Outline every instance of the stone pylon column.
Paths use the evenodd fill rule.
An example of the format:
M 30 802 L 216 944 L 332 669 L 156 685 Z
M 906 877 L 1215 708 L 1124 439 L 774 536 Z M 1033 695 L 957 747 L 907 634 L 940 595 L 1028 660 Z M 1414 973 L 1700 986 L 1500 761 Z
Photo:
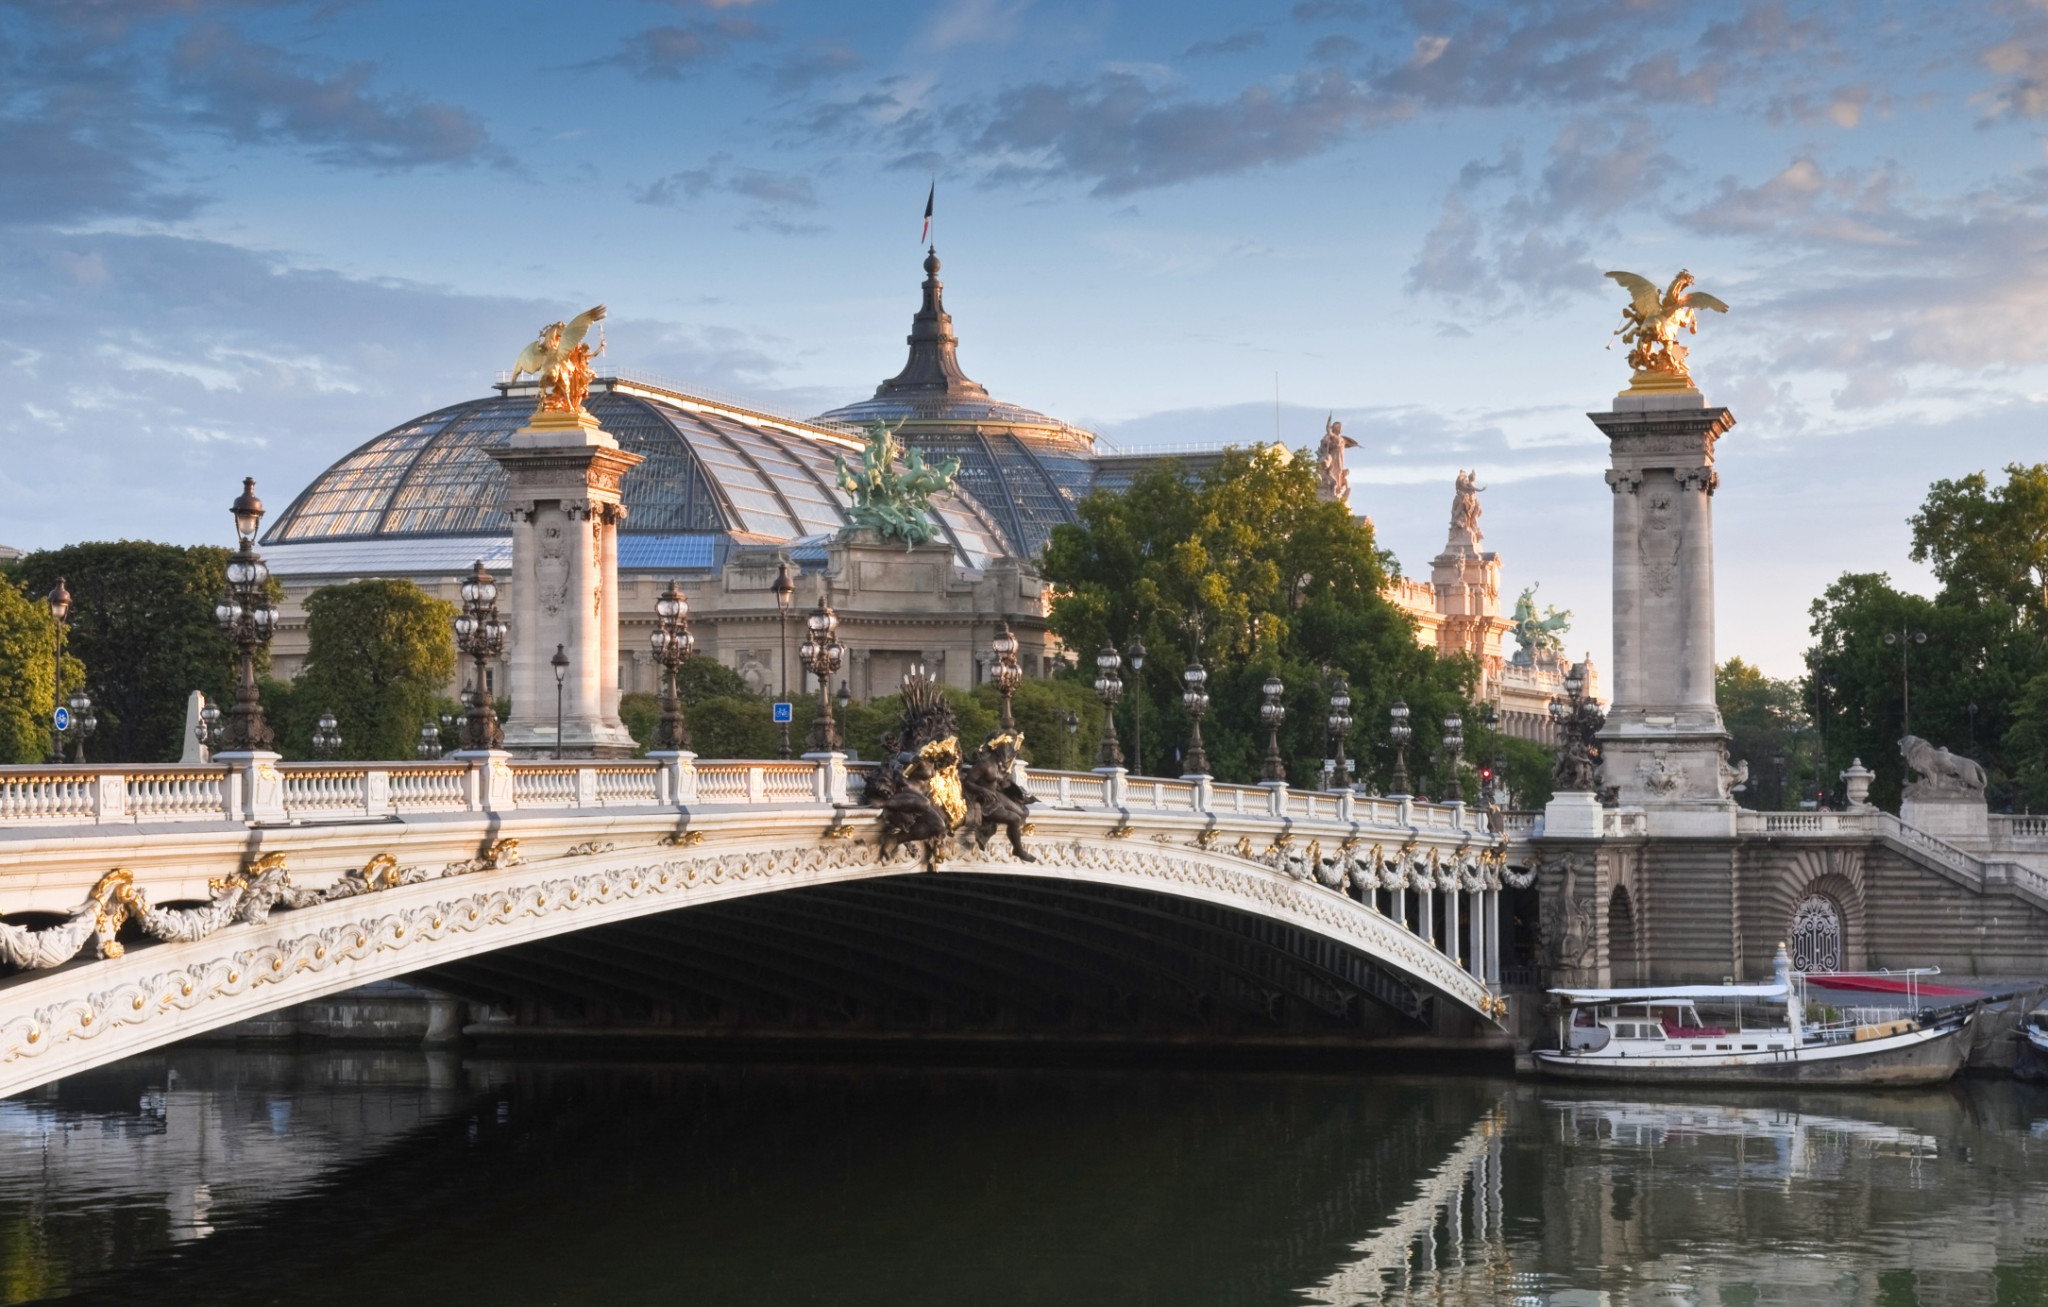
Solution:
M 1727 734 L 1716 701 L 1712 518 L 1715 443 L 1735 422 L 1728 409 L 1708 406 L 1696 390 L 1618 395 L 1614 410 L 1587 415 L 1611 441 L 1612 466 L 1606 477 L 1613 494 L 1613 697 L 1600 738 L 1603 785 L 1616 788 L 1622 805 L 1648 808 L 1653 835 L 1733 835 L 1735 818 L 1726 753 Z
M 643 458 L 624 451 L 587 411 L 542 413 L 513 435 L 509 447 L 490 451 L 511 477 L 504 508 L 512 520 L 513 550 L 510 668 L 511 715 L 504 728 L 506 751 L 529 757 L 552 757 L 558 746 L 565 757 L 629 757 L 635 745 L 618 716 L 617 528 L 626 515 L 620 500 L 620 479 Z M 569 661 L 561 692 L 561 739 L 557 741 L 557 683 L 551 661 L 559 644 Z

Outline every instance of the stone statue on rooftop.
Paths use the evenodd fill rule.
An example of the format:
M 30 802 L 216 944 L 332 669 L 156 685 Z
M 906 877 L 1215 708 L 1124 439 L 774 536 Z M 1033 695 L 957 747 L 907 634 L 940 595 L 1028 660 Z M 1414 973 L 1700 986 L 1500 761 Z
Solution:
M 1477 495 L 1485 489 L 1477 483 L 1475 469 L 1469 472 L 1464 470 L 1458 471 L 1451 515 L 1451 526 L 1453 530 L 1469 530 L 1476 541 L 1480 536 L 1479 523 L 1483 511 Z
M 1318 497 L 1324 501 L 1341 503 L 1348 502 L 1349 489 L 1348 474 L 1345 464 L 1345 450 L 1359 446 L 1357 441 L 1343 435 L 1343 424 L 1331 415 L 1326 418 L 1325 432 L 1318 451 Z
M 1560 654 L 1563 648 L 1561 636 L 1570 629 L 1571 611 L 1549 606 L 1546 615 L 1538 616 L 1533 598 L 1538 586 L 1526 587 L 1517 600 L 1514 609 L 1514 633 L 1519 647 L 1515 662 L 1534 666 L 1539 653 Z
M 881 537 L 902 540 L 908 548 L 935 540 L 940 532 L 931 515 L 930 496 L 951 491 L 961 460 L 954 458 L 928 465 L 921 450 L 913 449 L 904 454 L 890 426 L 878 421 L 865 424 L 866 440 L 858 467 L 849 466 L 843 457 L 837 461 L 836 483 L 854 499 L 849 515 L 853 529 L 874 529 Z
M 590 362 L 595 355 L 585 340 L 591 326 L 606 318 L 607 306 L 598 305 L 566 322 L 557 321 L 542 328 L 536 340 L 528 344 L 515 362 L 511 378 L 516 383 L 523 374 L 539 376 L 541 398 L 535 417 L 549 413 L 582 414 L 583 403 L 595 374 Z M 596 353 L 603 353 L 602 339 Z
M 1631 294 L 1631 304 L 1623 310 L 1622 322 L 1612 334 L 1631 346 L 1628 361 L 1633 373 L 1631 390 L 1689 390 L 1694 387 L 1686 361 L 1688 350 L 1677 342 L 1681 330 L 1697 334 L 1696 313 L 1701 307 L 1726 314 L 1728 305 L 1713 295 L 1689 290 L 1696 280 L 1689 271 L 1682 270 L 1662 293 L 1649 279 L 1623 270 L 1604 273 Z

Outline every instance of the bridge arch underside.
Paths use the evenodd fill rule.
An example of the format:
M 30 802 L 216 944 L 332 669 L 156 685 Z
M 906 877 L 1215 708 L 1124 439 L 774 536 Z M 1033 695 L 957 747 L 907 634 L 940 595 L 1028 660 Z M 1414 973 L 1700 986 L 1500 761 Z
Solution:
M 495 1008 L 515 1031 L 633 1035 L 661 1032 L 721 1037 L 817 1037 L 1106 1042 L 1149 1041 L 1327 1046 L 1426 1033 L 1447 1022 L 1463 1035 L 1466 1014 L 1444 1009 L 1435 995 L 1336 939 L 1225 905 L 1145 889 L 1047 877 L 909 873 L 704 903 L 529 941 L 420 970 L 416 982 Z

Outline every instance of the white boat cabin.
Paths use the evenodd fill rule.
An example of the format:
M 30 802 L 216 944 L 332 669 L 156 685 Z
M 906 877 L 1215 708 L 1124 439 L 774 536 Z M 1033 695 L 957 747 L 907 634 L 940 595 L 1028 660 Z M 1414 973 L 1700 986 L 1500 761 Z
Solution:
M 1660 1002 L 1574 1007 L 1565 1045 L 1572 1050 L 1599 1051 L 1612 1043 L 1647 1054 L 1653 1052 L 1751 1052 L 1780 1050 L 1793 1046 L 1790 1027 L 1755 1027 L 1716 1025 L 1702 1019 L 1693 1001 L 1669 1000 Z

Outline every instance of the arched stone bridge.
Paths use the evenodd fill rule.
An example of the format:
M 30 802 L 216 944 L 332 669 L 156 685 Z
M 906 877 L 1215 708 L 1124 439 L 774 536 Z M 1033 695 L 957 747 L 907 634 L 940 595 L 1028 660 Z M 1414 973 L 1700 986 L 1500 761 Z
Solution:
M 997 1034 L 1137 1028 L 1187 1040 L 1208 1031 L 1340 1041 L 1405 1032 L 1461 1037 L 1499 1033 L 1503 888 L 1528 885 L 1528 839 L 1490 834 L 1461 805 L 1130 777 L 1120 771 L 1032 774 L 1031 863 L 999 848 L 954 853 L 931 875 L 911 851 L 880 855 L 873 811 L 858 806 L 864 770 L 834 754 L 799 762 L 697 762 L 687 754 L 634 762 L 518 762 L 493 754 L 417 764 L 282 764 L 262 755 L 212 767 L 0 768 L 0 950 L 13 972 L 0 982 L 0 1095 L 362 983 L 401 976 L 498 1006 L 595 1006 L 659 1024 L 725 1027 L 771 1012 L 786 1026 Z

